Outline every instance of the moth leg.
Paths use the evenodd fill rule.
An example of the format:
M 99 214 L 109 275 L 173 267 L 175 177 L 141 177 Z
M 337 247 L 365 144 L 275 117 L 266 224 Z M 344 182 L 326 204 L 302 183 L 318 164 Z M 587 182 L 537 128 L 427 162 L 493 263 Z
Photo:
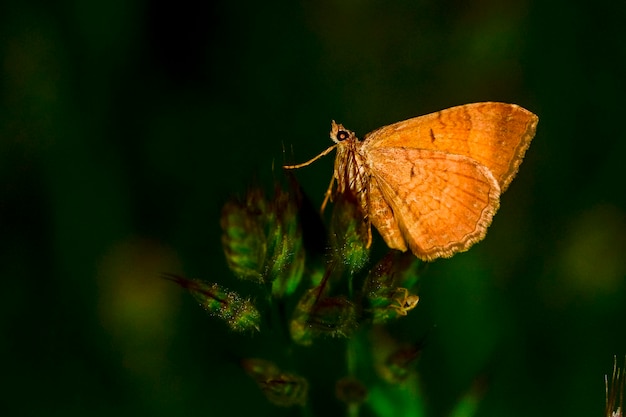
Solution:
M 367 239 L 366 248 L 370 248 L 372 244 L 372 227 L 371 222 L 368 217 L 367 222 L 367 226 L 366 224 L 367 232 Z
M 332 201 L 333 187 L 335 179 L 334 175 L 331 179 L 329 186 L 325 194 L 325 197 L 321 206 L 320 212 L 323 214 L 324 211 L 326 206 L 329 201 Z

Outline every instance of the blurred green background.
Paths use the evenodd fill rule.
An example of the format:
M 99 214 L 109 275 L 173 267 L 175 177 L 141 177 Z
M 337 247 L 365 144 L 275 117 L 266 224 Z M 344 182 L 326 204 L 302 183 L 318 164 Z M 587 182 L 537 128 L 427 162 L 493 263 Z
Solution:
M 256 183 L 271 184 L 284 160 L 303 161 L 326 149 L 331 118 L 362 135 L 376 127 L 456 105 L 479 101 L 505 101 L 519 104 L 540 115 L 538 132 L 518 176 L 506 194 L 486 240 L 467 253 L 433 263 L 422 280 L 420 305 L 410 314 L 431 330 L 419 366 L 430 415 L 446 415 L 477 376 L 488 375 L 488 386 L 477 411 L 478 416 L 603 415 L 605 374 L 611 371 L 614 356 L 626 354 L 626 191 L 623 159 L 626 154 L 626 131 L 620 127 L 626 108 L 626 3 L 596 4 L 580 1 L 384 1 L 380 0 L 244 2 L 82 1 L 45 2 L 6 0 L 0 4 L 0 238 L 2 392 L 1 415 L 161 416 L 298 415 L 294 410 L 274 409 L 239 368 L 231 352 L 254 352 L 254 339 L 228 333 L 224 324 L 204 314 L 188 294 L 157 276 L 166 271 L 235 286 L 220 247 L 219 212 L 224 200 Z M 320 203 L 332 172 L 332 155 L 296 174 L 315 205 Z M 310 351 L 310 359 L 324 365 L 343 360 L 321 352 Z

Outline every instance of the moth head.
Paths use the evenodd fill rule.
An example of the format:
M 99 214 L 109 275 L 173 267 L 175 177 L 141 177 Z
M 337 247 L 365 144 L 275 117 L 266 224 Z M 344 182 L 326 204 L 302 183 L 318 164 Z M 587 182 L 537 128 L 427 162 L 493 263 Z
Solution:
M 346 140 L 355 140 L 356 138 L 354 132 L 344 128 L 343 124 L 338 124 L 333 120 L 331 124 L 330 138 L 336 143 L 342 142 Z

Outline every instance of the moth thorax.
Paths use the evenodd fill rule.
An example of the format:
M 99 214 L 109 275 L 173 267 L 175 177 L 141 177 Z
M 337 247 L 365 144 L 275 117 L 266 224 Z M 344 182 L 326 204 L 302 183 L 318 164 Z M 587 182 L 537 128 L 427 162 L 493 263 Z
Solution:
M 335 161 L 335 177 L 337 181 L 337 192 L 351 194 L 352 197 L 358 201 L 362 209 L 367 213 L 367 201 L 369 181 L 369 175 L 365 159 L 360 152 L 360 147 L 361 143 L 357 141 L 345 141 L 340 143 L 337 149 L 337 157 Z

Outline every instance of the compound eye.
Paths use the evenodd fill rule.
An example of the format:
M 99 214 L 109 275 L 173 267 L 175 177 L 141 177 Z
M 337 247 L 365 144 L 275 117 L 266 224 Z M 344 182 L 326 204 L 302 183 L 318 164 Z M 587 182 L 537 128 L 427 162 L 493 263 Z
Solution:
M 336 135 L 337 140 L 339 141 L 343 141 L 349 138 L 349 133 L 343 130 L 339 130 Z

